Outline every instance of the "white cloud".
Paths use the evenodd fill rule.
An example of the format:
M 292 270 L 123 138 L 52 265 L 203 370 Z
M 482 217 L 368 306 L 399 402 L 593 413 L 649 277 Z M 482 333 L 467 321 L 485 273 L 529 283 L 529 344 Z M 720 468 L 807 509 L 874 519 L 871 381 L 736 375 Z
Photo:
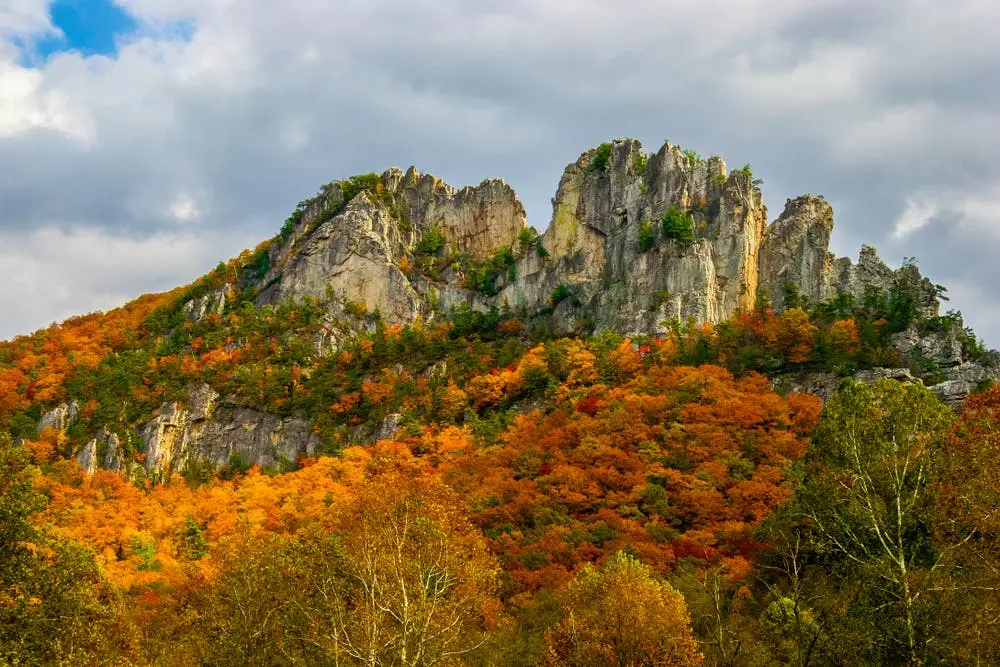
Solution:
M 892 235 L 893 240 L 905 240 L 915 233 L 926 228 L 937 219 L 948 224 L 946 232 L 954 236 L 966 236 L 971 239 L 993 242 L 1000 241 L 1000 182 L 981 189 L 971 189 L 965 191 L 941 188 L 933 199 L 923 195 L 911 196 L 906 202 L 903 210 L 894 221 Z
M 896 239 L 904 239 L 911 234 L 927 226 L 938 211 L 938 205 L 925 200 L 908 199 L 905 208 L 896 220 L 893 227 L 892 236 Z
M 5 0 L 4 4 L 0 6 L 0 35 L 34 36 L 46 33 L 52 30 L 49 14 L 49 0 Z
M 182 193 L 176 197 L 170 207 L 169 212 L 172 217 L 180 222 L 191 222 L 200 218 L 201 214 L 196 200 L 186 193 Z
M 993 241 L 1000 240 L 1000 181 L 980 192 L 972 193 L 960 200 L 957 207 L 965 223 L 971 227 L 970 231 L 980 234 L 986 233 L 991 236 Z
M 44 90 L 44 74 L 37 70 L 19 66 L 11 60 L 4 61 L 0 55 L 0 139 L 35 129 L 53 130 L 85 144 L 93 141 L 93 131 L 85 116 L 74 113 L 66 96 L 58 90 Z

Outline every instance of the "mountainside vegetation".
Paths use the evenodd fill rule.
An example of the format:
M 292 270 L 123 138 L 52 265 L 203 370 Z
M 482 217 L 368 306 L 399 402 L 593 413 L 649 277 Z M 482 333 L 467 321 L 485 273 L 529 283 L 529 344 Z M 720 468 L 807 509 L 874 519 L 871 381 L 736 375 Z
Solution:
M 655 334 L 626 336 L 609 330 L 566 336 L 526 309 L 456 305 L 403 324 L 333 292 L 261 303 L 280 253 L 366 192 L 397 209 L 379 176 L 344 181 L 337 197 L 302 201 L 278 235 L 190 285 L 0 343 L 0 664 L 243 665 L 799 665 L 992 664 L 1000 660 L 998 549 L 1000 390 L 984 382 L 956 412 L 925 387 L 940 382 L 936 359 L 900 351 L 899 335 L 950 335 L 966 361 L 989 355 L 957 313 L 931 317 L 920 309 L 919 282 L 901 269 L 887 289 L 811 302 L 788 284 L 779 313 L 764 292 L 753 306 L 715 323 L 672 317 Z M 193 387 L 234 412 L 308 424 L 311 446 L 261 465 L 231 446 L 223 465 L 177 435 L 178 455 L 163 466 L 150 460 L 149 434 L 178 430 L 168 416 L 188 409 L 192 433 L 211 419 L 193 408 Z M 448 255 L 445 232 L 431 227 L 399 261 L 401 273 L 461 271 L 474 291 L 492 297 L 522 259 L 546 261 L 534 232 L 477 262 Z M 651 255 L 658 231 L 682 249 L 696 243 L 692 217 L 671 206 L 637 241 Z M 824 398 L 783 388 L 783 380 L 812 374 L 833 378 L 837 389 Z M 910 381 L 857 382 L 857 373 L 906 365 Z M 546 293 L 550 312 L 575 299 L 575 286 L 560 283 Z M 609 143 L 596 151 L 586 172 L 598 179 L 613 162 Z M 224 428 L 255 429 L 247 417 Z

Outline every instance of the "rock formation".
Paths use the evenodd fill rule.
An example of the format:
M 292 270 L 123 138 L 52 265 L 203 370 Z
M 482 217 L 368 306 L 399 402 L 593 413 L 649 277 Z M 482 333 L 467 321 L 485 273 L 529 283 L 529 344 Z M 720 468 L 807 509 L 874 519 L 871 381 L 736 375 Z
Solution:
M 835 258 L 828 250 L 834 219 L 832 207 L 820 196 L 806 195 L 788 201 L 783 212 L 767 229 L 760 250 L 760 291 L 770 299 L 776 310 L 784 310 L 789 290 L 811 303 L 818 303 L 846 293 L 860 303 L 865 297 L 866 291 L 873 288 L 888 293 L 899 280 L 913 285 L 922 317 L 938 316 L 939 303 L 935 285 L 920 275 L 915 266 L 907 265 L 894 271 L 881 260 L 873 246 L 862 245 L 857 265 L 847 258 Z
M 619 140 L 584 153 L 565 169 L 553 202 L 553 215 L 545 232 L 527 248 L 525 210 L 511 187 L 498 179 L 456 191 L 433 176 L 391 169 L 380 176 L 375 186 L 350 197 L 350 181 L 331 182 L 305 209 L 286 242 L 271 247 L 267 272 L 256 279 L 260 303 L 274 303 L 289 297 L 334 297 L 379 313 L 386 322 L 408 323 L 419 317 L 431 319 L 461 304 L 477 309 L 510 308 L 531 318 L 546 317 L 556 333 L 610 330 L 628 334 L 661 334 L 671 318 L 718 322 L 768 296 L 780 311 L 789 290 L 814 303 L 845 293 L 860 301 L 869 289 L 889 290 L 897 279 L 908 276 L 920 286 L 920 307 L 927 316 L 937 315 L 936 288 L 910 266 L 894 271 L 883 263 L 872 248 L 864 246 L 857 263 L 828 253 L 834 211 L 821 197 L 808 195 L 789 201 L 779 218 L 768 227 L 766 208 L 749 172 L 728 170 L 721 157 L 702 158 L 669 144 L 648 156 L 636 140 Z M 496 277 L 493 291 L 471 289 L 467 277 L 471 267 L 509 249 L 514 263 Z M 441 236 L 445 266 L 432 273 L 413 270 L 434 234 Z M 672 209 L 690 224 L 692 239 L 671 239 L 661 221 Z M 224 299 L 210 294 L 187 307 L 194 317 L 219 310 Z M 570 297 L 552 302 L 557 287 Z
M 786 287 L 794 287 L 801 296 L 815 302 L 823 300 L 829 291 L 832 266 L 828 249 L 834 222 L 832 207 L 821 197 L 807 195 L 787 202 L 784 211 L 767 229 L 761 245 L 759 287 L 770 298 L 776 309 L 785 307 Z
M 377 192 L 363 191 L 344 202 L 348 182 L 331 183 L 303 212 L 286 243 L 270 250 L 269 270 L 257 280 L 261 303 L 273 303 L 289 297 L 337 297 L 376 312 L 389 322 L 410 322 L 419 316 L 427 319 L 461 304 L 474 308 L 509 307 L 533 316 L 550 315 L 554 330 L 564 332 L 608 329 L 630 333 L 663 331 L 662 322 L 674 317 L 716 322 L 755 302 L 758 283 L 758 257 L 767 223 L 767 210 L 750 176 L 740 171 L 729 173 L 721 158 L 702 159 L 667 143 L 654 155 L 646 155 L 636 140 L 617 140 L 600 160 L 597 149 L 588 151 L 566 168 L 555 197 L 552 222 L 531 248 L 524 245 L 525 211 L 513 190 L 501 180 L 491 180 L 458 191 L 428 175 L 391 169 L 378 178 Z M 492 294 L 467 288 L 469 264 L 483 263 L 504 250 L 510 250 L 515 264 L 497 278 Z M 460 259 L 433 276 L 405 269 L 413 265 L 433 233 L 442 235 L 446 257 Z M 660 220 L 672 209 L 682 212 L 692 227 L 692 242 L 667 239 Z M 219 299 L 213 296 L 189 307 L 192 313 L 213 312 Z M 573 298 L 553 305 L 551 295 L 561 285 Z M 639 240 L 642 234 L 652 237 L 644 248 Z
M 58 431 L 65 431 L 76 419 L 79 412 L 79 404 L 75 399 L 69 403 L 61 403 L 43 415 L 40 420 L 38 426 L 39 433 L 46 430 L 51 429 Z
M 541 237 L 527 227 L 524 208 L 509 184 L 493 179 L 458 190 L 413 168 L 329 183 L 315 199 L 303 202 L 277 238 L 245 266 L 241 288 L 255 290 L 260 305 L 309 296 L 325 303 L 331 324 L 315 345 L 318 354 L 330 354 L 353 329 L 372 325 L 365 313 L 378 313 L 385 322 L 406 323 L 443 317 L 454 307 L 509 309 L 534 325 L 559 334 L 613 331 L 625 334 L 663 333 L 672 319 L 719 322 L 767 297 L 778 311 L 804 301 L 815 303 L 842 296 L 860 303 L 874 291 L 887 293 L 905 283 L 924 319 L 938 315 L 938 288 L 909 264 L 893 271 L 866 245 L 856 263 L 828 252 L 835 214 L 823 197 L 808 195 L 792 199 L 770 226 L 760 192 L 748 168 L 730 171 L 720 157 L 703 158 L 668 143 L 649 155 L 636 140 L 620 140 L 587 151 L 566 167 L 554 198 L 551 222 Z M 204 386 L 190 388 L 185 401 L 167 403 L 134 434 L 99 432 L 77 455 L 83 469 L 121 468 L 125 450 L 144 453 L 144 474 L 162 477 L 203 462 L 218 468 L 235 460 L 275 467 L 319 446 L 306 419 L 280 417 L 234 403 Z M 969 358 L 953 331 L 925 337 L 911 329 L 893 339 L 903 366 L 913 359 L 930 360 L 934 368 L 933 391 L 954 406 L 979 385 L 1000 377 L 1000 358 Z M 776 381 L 788 389 L 827 395 L 836 388 L 837 377 L 815 373 Z M 215 290 L 184 305 L 185 317 L 197 321 L 227 308 L 227 292 Z M 39 428 L 67 429 L 79 411 L 76 402 L 59 406 L 42 417 Z M 906 367 L 859 372 L 861 382 L 886 377 L 919 382 Z M 371 433 L 348 434 L 353 439 L 389 437 L 400 427 L 398 414 Z
M 309 421 L 294 417 L 284 418 L 225 401 L 210 387 L 203 385 L 190 388 L 186 401 L 168 403 L 161 406 L 156 417 L 145 425 L 140 437 L 147 474 L 157 471 L 163 474 L 182 471 L 187 466 L 204 462 L 216 468 L 235 462 L 276 468 L 292 464 L 301 455 L 313 455 L 317 444 Z
M 235 463 L 280 469 L 293 463 L 299 456 L 315 454 L 318 444 L 310 423 L 305 419 L 294 417 L 285 418 L 243 406 L 221 398 L 210 386 L 202 385 L 189 388 L 185 401 L 164 403 L 156 415 L 141 428 L 130 444 L 143 455 L 143 470 L 126 471 L 135 476 L 138 472 L 147 477 L 163 479 L 202 463 L 217 469 Z M 82 470 L 92 472 L 100 467 L 112 470 L 121 470 L 129 465 L 122 462 L 133 458 L 123 456 L 122 444 L 118 435 L 103 429 L 75 455 Z M 62 405 L 42 416 L 38 430 L 49 427 L 66 411 Z M 75 414 L 60 427 L 66 429 L 75 418 Z
M 556 326 L 560 329 L 614 330 L 624 333 L 651 333 L 663 330 L 663 320 L 692 317 L 702 321 L 721 321 L 740 308 L 751 307 L 756 297 L 758 252 L 766 224 L 766 208 L 749 176 L 740 172 L 729 174 L 721 157 L 702 160 L 668 144 L 655 154 L 647 157 L 638 141 L 615 141 L 604 165 L 595 169 L 596 151 L 588 151 L 565 170 L 555 198 L 552 221 L 540 241 L 548 257 L 527 256 L 517 265 L 517 277 L 499 294 L 498 300 L 532 313 L 545 309 L 556 286 L 565 285 L 575 298 L 563 305 L 562 323 L 585 322 L 586 327 Z M 661 221 L 671 208 L 690 216 L 694 240 L 689 244 L 665 237 Z M 639 239 L 642 233 L 651 235 L 645 249 Z
M 412 167 L 405 174 L 396 168 L 386 171 L 378 181 L 381 197 L 364 190 L 347 202 L 340 182 L 332 184 L 308 207 L 286 245 L 271 252 L 271 270 L 261 278 L 261 303 L 273 303 L 289 297 L 326 297 L 330 292 L 347 302 L 363 305 L 391 322 L 410 322 L 418 316 L 428 317 L 436 306 L 430 295 L 435 286 L 404 270 L 403 257 L 410 257 L 431 234 L 440 234 L 451 250 L 477 261 L 486 260 L 495 250 L 512 246 L 526 226 L 524 209 L 510 185 L 494 179 L 458 191 L 430 175 L 421 175 Z M 452 295 L 455 285 L 446 280 L 436 288 L 449 294 L 448 304 L 462 302 L 481 307 L 474 293 Z M 335 216 L 323 220 L 324 213 L 342 207 Z

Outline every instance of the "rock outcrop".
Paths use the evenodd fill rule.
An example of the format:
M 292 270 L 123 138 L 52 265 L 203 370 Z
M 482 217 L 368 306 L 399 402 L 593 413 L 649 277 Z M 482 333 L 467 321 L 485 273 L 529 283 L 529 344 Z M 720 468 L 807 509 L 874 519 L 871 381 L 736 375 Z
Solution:
M 574 297 L 565 303 L 563 322 L 584 322 L 583 329 L 641 333 L 664 331 L 664 320 L 692 317 L 701 321 L 719 321 L 739 309 L 751 306 L 756 298 L 758 272 L 757 259 L 767 215 L 760 193 L 749 176 L 741 172 L 729 173 L 721 157 L 702 160 L 668 144 L 654 155 L 646 155 L 636 140 L 615 141 L 604 165 L 595 169 L 596 151 L 588 151 L 564 171 L 553 205 L 553 219 L 540 241 L 547 257 L 527 256 L 517 266 L 517 279 L 509 283 L 497 298 L 513 307 L 535 312 L 548 306 L 554 288 L 564 284 Z M 688 243 L 666 237 L 661 220 L 671 208 L 689 217 L 694 239 Z
M 226 401 L 208 385 L 190 387 L 184 402 L 167 402 L 157 410 L 157 414 L 136 432 L 119 435 L 103 428 L 75 454 L 82 471 L 92 473 L 98 468 L 123 471 L 133 477 L 163 479 L 198 465 L 208 465 L 215 469 L 236 463 L 247 466 L 255 464 L 264 468 L 283 469 L 293 465 L 298 458 L 315 454 L 319 444 L 309 420 L 297 417 L 283 417 Z M 66 406 L 59 406 L 42 417 L 39 428 L 56 428 L 58 417 L 66 412 Z M 123 447 L 122 436 L 128 441 L 128 447 Z M 63 422 L 60 431 L 72 422 Z
M 663 321 L 678 317 L 717 322 L 755 302 L 758 284 L 758 254 L 767 224 L 767 210 L 751 177 L 742 171 L 729 173 L 721 157 L 704 160 L 669 144 L 648 156 L 636 140 L 618 140 L 605 149 L 587 151 L 566 168 L 553 203 L 553 219 L 543 235 L 525 247 L 525 210 L 511 187 L 498 179 L 457 190 L 428 175 L 391 169 L 380 176 L 376 190 L 363 190 L 345 202 L 346 182 L 334 182 L 305 209 L 285 242 L 271 250 L 266 274 L 259 277 L 260 303 L 274 303 L 289 297 L 337 298 L 378 313 L 389 322 L 409 322 L 464 305 L 479 309 L 510 307 L 532 317 L 549 316 L 555 331 L 613 330 L 630 333 L 663 331 Z M 516 263 L 498 276 L 487 293 L 468 288 L 468 269 L 508 250 Z M 412 269 L 435 235 L 440 235 L 445 246 L 440 254 L 455 260 L 432 275 Z M 691 223 L 693 240 L 671 240 L 660 221 L 673 208 Z M 553 304 L 553 291 L 562 286 L 573 297 Z M 192 305 L 195 314 L 212 307 L 214 303 Z
M 39 421 L 37 429 L 40 435 L 43 431 L 50 429 L 58 431 L 64 431 L 75 421 L 79 413 L 79 403 L 74 400 L 67 403 L 61 403 L 44 414 Z
M 511 246 L 526 226 L 526 213 L 513 188 L 500 179 L 487 179 L 477 186 L 463 188 L 458 191 L 431 175 L 419 173 L 412 167 L 404 174 L 397 169 L 391 169 L 383 174 L 381 179 L 388 191 L 398 196 L 402 203 L 402 217 L 419 230 L 440 229 L 449 245 L 477 260 L 486 260 L 496 249 Z
M 294 417 L 286 418 L 226 402 L 210 387 L 203 385 L 190 388 L 186 401 L 167 403 L 160 407 L 158 414 L 141 429 L 140 437 L 145 469 L 148 475 L 166 475 L 184 470 L 188 466 L 204 462 L 216 468 L 236 462 L 276 468 L 286 467 L 294 463 L 300 455 L 311 455 L 316 452 L 317 441 L 308 420 Z
M 512 247 L 526 227 L 525 210 L 512 188 L 497 178 L 458 191 L 430 175 L 422 175 L 412 168 L 405 173 L 392 168 L 380 176 L 378 194 L 363 190 L 347 202 L 340 182 L 332 184 L 306 209 L 287 244 L 271 252 L 270 270 L 262 279 L 261 303 L 274 303 L 286 298 L 307 296 L 322 299 L 331 295 L 378 313 L 389 322 L 410 322 L 419 316 L 430 317 L 443 296 L 447 305 L 466 303 L 473 307 L 487 307 L 476 294 L 459 288 L 459 276 L 446 276 L 439 286 L 405 269 L 407 264 L 420 249 L 422 241 L 438 234 L 451 251 L 482 262 L 498 249 Z M 332 210 L 339 210 L 332 218 L 325 216 Z
M 770 299 L 776 310 L 784 310 L 790 293 L 812 304 L 832 299 L 841 294 L 848 295 L 860 304 L 871 289 L 888 294 L 899 284 L 907 284 L 915 294 L 920 315 L 925 318 L 938 316 L 939 302 L 936 286 L 921 275 L 915 266 L 908 264 L 894 271 L 881 260 L 873 247 L 863 244 L 856 264 L 848 258 L 836 258 L 828 250 L 834 222 L 833 210 L 822 197 L 807 195 L 788 201 L 783 212 L 767 229 L 760 248 L 760 293 Z
M 77 453 L 76 458 L 82 470 L 90 474 L 100 467 L 108 470 L 119 471 L 125 468 L 121 459 L 121 445 L 119 437 L 105 428 L 101 428 L 96 435 Z
M 786 292 L 792 288 L 801 296 L 815 303 L 824 299 L 829 292 L 829 277 L 831 270 L 831 260 L 828 249 L 834 222 L 832 207 L 821 197 L 807 195 L 787 202 L 784 211 L 768 228 L 764 236 L 760 251 L 760 292 L 770 298 L 776 309 L 780 310 L 785 307 Z
M 224 312 L 227 302 L 227 295 L 225 290 L 217 290 L 210 293 L 187 302 L 184 306 L 184 313 L 187 318 L 192 321 L 200 321 L 210 314 L 215 314 L 220 315 Z
M 964 361 L 958 365 L 945 369 L 942 373 L 945 379 L 937 384 L 933 384 L 930 388 L 942 401 L 953 407 L 959 407 L 970 394 L 986 385 L 996 382 L 1000 377 L 1000 361 L 993 357 L 985 363 L 973 361 Z
M 287 256 L 279 256 L 279 261 L 267 278 L 269 284 L 260 296 L 261 303 L 276 302 L 289 297 L 304 297 L 325 298 L 330 291 L 346 302 L 361 304 L 370 310 L 378 310 L 388 321 L 411 321 L 427 309 L 404 273 L 398 266 L 407 246 L 414 242 L 415 235 L 406 233 L 386 207 L 375 201 L 366 192 L 362 192 L 350 202 L 342 213 L 323 223 L 303 241 L 299 250 Z

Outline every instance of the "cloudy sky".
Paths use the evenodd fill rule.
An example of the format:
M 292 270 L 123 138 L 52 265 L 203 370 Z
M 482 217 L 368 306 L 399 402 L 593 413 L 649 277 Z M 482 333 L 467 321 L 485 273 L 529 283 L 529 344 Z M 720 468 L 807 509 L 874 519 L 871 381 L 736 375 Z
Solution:
M 536 228 L 547 226 L 551 199 L 563 167 L 588 147 L 620 135 L 636 137 L 653 151 L 666 139 L 705 154 L 721 154 L 733 168 L 751 162 L 774 218 L 788 197 L 807 192 L 823 194 L 836 208 L 835 252 L 855 256 L 862 241 L 876 246 L 891 265 L 913 256 L 932 280 L 949 285 L 952 303 L 990 344 L 1000 347 L 1000 5 L 993 0 L 836 0 L 182 0 L 0 0 L 0 338 L 20 334 L 73 314 L 113 307 L 141 293 L 183 284 L 276 231 L 293 206 L 331 178 L 413 164 L 458 186 L 499 175 L 515 186 Z

